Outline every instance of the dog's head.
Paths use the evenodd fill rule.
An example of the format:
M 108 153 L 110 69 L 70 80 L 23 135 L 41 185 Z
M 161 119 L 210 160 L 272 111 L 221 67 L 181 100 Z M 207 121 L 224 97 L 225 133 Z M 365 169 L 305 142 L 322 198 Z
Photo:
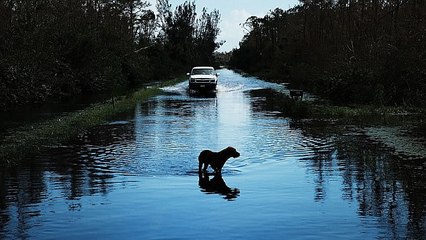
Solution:
M 231 157 L 236 158 L 240 156 L 240 153 L 238 152 L 237 151 L 234 147 L 229 147 L 228 146 L 227 151 Z

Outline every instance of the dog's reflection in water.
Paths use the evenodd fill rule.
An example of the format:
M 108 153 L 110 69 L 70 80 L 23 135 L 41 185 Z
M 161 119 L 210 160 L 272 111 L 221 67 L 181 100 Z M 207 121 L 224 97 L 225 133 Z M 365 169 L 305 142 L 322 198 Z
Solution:
M 203 192 L 210 193 L 214 193 L 219 194 L 224 196 L 224 199 L 231 201 L 236 199 L 239 195 L 241 191 L 237 188 L 232 188 L 228 187 L 223 179 L 221 174 L 214 174 L 214 176 L 211 180 L 209 174 L 206 172 L 200 172 L 199 175 L 199 185 Z

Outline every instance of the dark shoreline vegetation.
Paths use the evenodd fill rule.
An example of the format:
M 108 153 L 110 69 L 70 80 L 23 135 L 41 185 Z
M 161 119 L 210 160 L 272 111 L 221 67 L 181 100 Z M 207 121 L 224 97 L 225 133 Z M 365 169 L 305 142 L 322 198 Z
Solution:
M 383 106 L 379 107 L 374 105 L 357 104 L 347 105 L 335 105 L 326 100 L 321 99 L 309 100 L 301 100 L 297 98 L 293 98 L 283 93 L 272 91 L 274 90 L 258 90 L 251 93 L 255 95 L 257 91 L 267 91 L 265 102 L 266 108 L 270 111 L 279 111 L 283 116 L 295 119 L 311 119 L 338 120 L 346 122 L 350 124 L 388 124 L 402 122 L 406 120 L 415 121 L 418 123 L 418 135 L 422 136 L 426 136 L 426 122 L 423 121 L 426 119 L 426 109 L 418 107 L 396 106 Z
M 231 52 L 230 66 L 254 75 L 277 82 L 286 82 L 295 88 L 299 88 L 330 100 L 335 105 L 363 104 L 381 106 L 407 106 L 424 107 L 426 103 L 426 4 L 424 0 L 398 1 L 303 1 L 298 5 L 286 11 L 277 8 L 263 17 L 250 17 L 243 25 L 248 32 L 240 43 L 240 47 Z
M 0 165 L 12 165 L 23 159 L 29 155 L 38 152 L 44 148 L 59 146 L 64 143 L 71 140 L 86 130 L 90 128 L 104 123 L 120 114 L 132 111 L 137 103 L 144 101 L 153 96 L 161 93 L 160 86 L 166 86 L 175 84 L 182 81 L 182 78 L 178 78 L 150 87 L 141 89 L 126 96 L 121 96 L 104 103 L 96 103 L 82 110 L 77 111 L 60 115 L 49 120 L 28 124 L 17 129 L 10 135 L 3 139 L 0 145 Z

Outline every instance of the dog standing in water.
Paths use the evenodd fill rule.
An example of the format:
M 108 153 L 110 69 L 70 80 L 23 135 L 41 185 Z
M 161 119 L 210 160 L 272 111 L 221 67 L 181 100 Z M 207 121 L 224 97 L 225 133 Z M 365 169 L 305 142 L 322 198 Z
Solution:
M 200 173 L 202 168 L 204 172 L 205 171 L 206 171 L 209 165 L 213 168 L 216 174 L 221 174 L 221 172 L 222 168 L 227 160 L 232 157 L 236 158 L 240 156 L 240 153 L 236 151 L 236 149 L 232 147 L 228 147 L 219 152 L 215 152 L 208 150 L 203 150 L 200 154 L 198 158 L 199 162 L 199 171 Z

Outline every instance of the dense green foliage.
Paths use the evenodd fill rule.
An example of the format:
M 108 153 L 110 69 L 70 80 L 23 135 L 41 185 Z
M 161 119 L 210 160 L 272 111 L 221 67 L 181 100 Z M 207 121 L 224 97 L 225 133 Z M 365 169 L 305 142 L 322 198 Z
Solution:
M 213 51 L 219 47 L 215 37 L 219 34 L 218 24 L 220 17 L 218 11 L 208 12 L 204 9 L 200 17 L 196 18 L 196 7 L 194 3 L 186 2 L 172 10 L 168 0 L 157 1 L 158 16 L 148 8 L 149 4 L 141 0 L 74 0 L 70 1 L 52 0 L 25 1 L 17 0 L 0 0 L 0 111 L 7 110 L 19 105 L 45 102 L 48 98 L 57 98 L 79 94 L 92 94 L 98 92 L 106 92 L 115 95 L 117 91 L 139 85 L 145 82 L 166 78 L 174 74 L 184 72 L 195 63 L 211 63 Z
M 277 8 L 262 18 L 250 17 L 243 26 L 249 31 L 240 44 L 240 48 L 234 50 L 230 65 L 250 73 L 260 74 L 267 78 L 291 83 L 293 87 L 302 88 L 326 97 L 339 104 L 356 103 L 386 105 L 411 105 L 424 106 L 426 102 L 426 6 L 425 0 L 393 0 L 389 1 L 377 0 L 335 1 L 315 0 L 302 2 L 297 6 L 286 11 Z

